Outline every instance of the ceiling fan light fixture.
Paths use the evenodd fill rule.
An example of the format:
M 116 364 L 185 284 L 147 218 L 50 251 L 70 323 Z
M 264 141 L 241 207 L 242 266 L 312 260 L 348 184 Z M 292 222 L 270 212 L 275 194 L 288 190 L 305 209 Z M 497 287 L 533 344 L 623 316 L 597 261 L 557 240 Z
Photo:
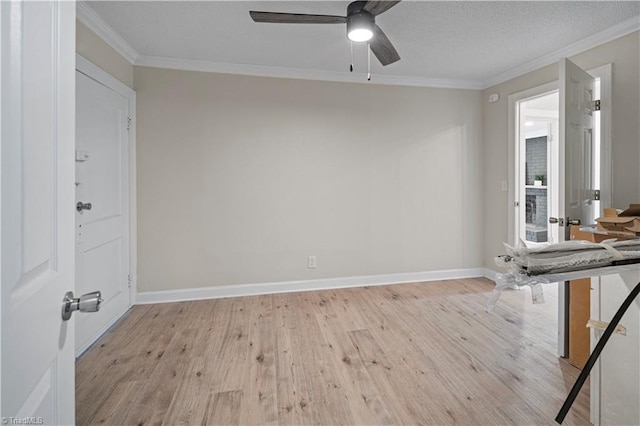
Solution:
M 362 42 L 367 41 L 371 39 L 374 33 L 370 30 L 365 28 L 361 28 L 359 29 L 355 29 L 348 33 L 348 38 L 353 41 L 358 42 Z
M 347 20 L 347 37 L 351 40 L 357 42 L 362 42 L 370 40 L 373 36 L 373 28 L 375 24 L 375 19 L 373 15 L 365 11 L 360 11 L 360 12 L 348 15 Z

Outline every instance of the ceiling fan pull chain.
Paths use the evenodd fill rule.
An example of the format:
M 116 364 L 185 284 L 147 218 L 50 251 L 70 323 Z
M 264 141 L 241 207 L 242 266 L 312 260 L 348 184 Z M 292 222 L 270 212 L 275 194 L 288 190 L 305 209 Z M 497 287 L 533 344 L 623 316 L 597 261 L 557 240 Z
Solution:
M 371 44 L 367 43 L 367 50 L 368 54 L 367 56 L 368 62 L 368 66 L 367 71 L 368 69 L 367 80 L 370 81 L 371 79 L 371 52 L 370 45 Z
M 350 41 L 350 72 L 353 72 L 353 41 Z

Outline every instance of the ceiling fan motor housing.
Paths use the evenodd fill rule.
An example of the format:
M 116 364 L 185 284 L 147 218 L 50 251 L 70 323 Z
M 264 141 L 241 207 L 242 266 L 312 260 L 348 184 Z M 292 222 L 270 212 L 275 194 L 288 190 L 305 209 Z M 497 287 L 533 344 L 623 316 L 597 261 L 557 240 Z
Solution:
M 357 1 L 350 4 L 347 9 L 347 34 L 348 34 L 355 29 L 366 29 L 373 31 L 375 24 L 375 16 L 369 12 L 363 9 L 365 1 Z

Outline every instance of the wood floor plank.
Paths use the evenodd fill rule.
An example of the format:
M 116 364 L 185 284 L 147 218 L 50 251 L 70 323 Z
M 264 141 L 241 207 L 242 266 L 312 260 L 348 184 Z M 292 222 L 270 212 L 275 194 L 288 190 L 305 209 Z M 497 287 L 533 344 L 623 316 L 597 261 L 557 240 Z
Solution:
M 160 354 L 161 358 L 155 369 L 149 375 L 141 392 L 136 399 L 136 408 L 131 417 L 131 421 L 124 424 L 147 425 L 154 425 L 161 424 L 184 376 L 187 374 L 187 369 L 190 359 L 186 357 L 180 352 L 176 353 L 169 352 Z
M 158 364 L 147 381 L 147 385 L 139 397 L 137 403 L 137 409 L 131 423 L 137 425 L 154 424 L 161 424 L 167 414 L 168 409 L 174 398 L 181 382 L 187 374 L 189 364 L 194 357 L 205 358 L 209 343 L 213 341 L 217 342 L 222 340 L 224 328 L 214 326 L 228 321 L 227 315 L 230 304 L 219 304 L 215 301 L 201 301 L 169 304 L 173 309 L 162 312 L 168 316 L 164 333 L 160 334 L 161 337 L 171 336 L 170 341 L 160 340 L 160 346 L 155 355 L 159 360 Z M 181 315 L 186 311 L 190 313 L 187 322 Z
M 202 357 L 193 357 L 190 361 L 188 366 L 175 392 L 172 400 L 163 421 L 163 424 L 172 425 L 180 425 L 201 424 L 207 415 L 208 406 L 210 393 L 208 384 L 213 372 L 207 369 L 205 361 Z
M 273 301 L 275 324 L 275 341 L 276 351 L 275 355 L 276 373 L 276 387 L 279 419 L 282 424 L 302 424 L 302 420 L 297 392 L 298 386 L 295 366 L 296 360 L 293 348 L 297 346 L 299 337 L 294 314 L 294 309 L 288 302 L 291 295 L 273 295 Z
M 301 293 L 293 296 L 293 302 L 275 306 L 291 310 L 288 314 L 282 315 L 282 321 L 292 339 L 290 350 L 292 354 L 290 365 L 284 367 L 290 370 L 294 385 L 292 395 L 285 395 L 289 402 L 294 404 L 292 409 L 296 416 L 291 418 L 293 424 L 335 424 L 341 421 L 350 424 L 354 423 L 349 406 L 344 401 L 344 394 L 341 389 L 333 386 L 337 380 L 333 371 L 334 366 L 331 355 L 326 350 L 328 346 L 323 336 L 316 317 L 317 305 L 322 302 L 317 294 L 311 293 Z
M 348 407 L 351 412 L 355 424 L 396 424 L 400 423 L 401 418 L 389 407 L 385 397 L 367 370 L 363 360 L 358 355 L 358 349 L 349 337 L 349 333 L 338 319 L 336 314 L 325 306 L 324 312 L 316 315 L 327 345 L 326 349 L 329 353 L 332 361 L 334 378 L 329 384 L 337 389 L 342 389 L 345 395 L 344 402 L 348 402 Z
M 243 391 L 226 391 L 224 392 L 219 392 L 214 394 L 210 394 L 205 417 L 205 421 L 201 425 L 236 425 L 240 424 L 241 412 L 241 406 L 243 395 Z
M 114 425 L 118 424 L 120 425 L 129 424 L 129 419 L 135 407 L 135 401 L 136 397 L 141 391 L 144 385 L 142 382 L 134 381 L 124 381 L 119 383 L 114 387 L 113 391 L 109 397 L 110 401 L 101 405 L 99 410 L 93 415 L 97 423 L 101 424 Z
M 249 343 L 248 348 L 249 354 L 248 358 L 250 366 L 248 381 L 250 385 L 244 393 L 242 400 L 242 412 L 239 420 L 241 424 L 278 424 L 278 408 L 276 378 L 276 354 L 275 327 L 273 315 L 273 300 L 269 297 L 251 299 L 250 313 L 251 317 L 248 334 Z
M 206 359 L 211 369 L 216 372 L 216 380 L 211 382 L 213 392 L 219 392 L 240 390 L 247 386 L 250 363 L 248 353 L 249 347 L 250 309 L 252 298 L 235 298 L 227 300 L 231 306 L 225 322 L 219 322 L 224 334 L 219 341 L 219 345 L 214 342 L 213 348 L 208 348 Z
M 556 356 L 557 294 L 551 286 L 545 286 L 546 304 L 532 305 L 529 291 L 506 291 L 491 314 L 485 308 L 494 286 L 486 279 L 468 279 L 421 283 L 136 306 L 76 362 L 77 424 L 221 424 L 228 425 L 251 424 L 313 425 L 342 424 L 551 424 L 579 371 Z M 589 424 L 589 394 L 585 385 L 564 424 Z

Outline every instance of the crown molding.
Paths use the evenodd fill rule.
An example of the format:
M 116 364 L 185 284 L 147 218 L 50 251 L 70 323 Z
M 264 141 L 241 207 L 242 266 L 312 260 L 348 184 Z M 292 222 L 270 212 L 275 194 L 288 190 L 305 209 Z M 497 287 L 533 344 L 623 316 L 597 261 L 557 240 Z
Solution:
M 365 73 L 338 72 L 244 64 L 223 63 L 210 61 L 170 58 L 141 55 L 108 24 L 84 1 L 77 1 L 77 18 L 131 63 L 137 66 L 240 75 L 296 79 L 386 85 L 479 90 L 486 89 L 554 63 L 564 57 L 570 57 L 600 45 L 640 30 L 640 17 L 636 16 L 570 45 L 510 69 L 483 81 L 479 80 L 466 80 L 444 79 L 374 74 L 371 81 L 367 81 Z
M 373 73 L 371 81 L 367 81 L 367 77 L 365 73 L 326 71 L 245 64 L 223 63 L 218 62 L 140 55 L 133 65 L 147 67 L 160 68 L 239 75 L 324 81 L 403 86 L 469 89 L 477 90 L 482 89 L 480 82 L 474 81 L 425 78 L 377 74 Z
M 508 70 L 486 80 L 481 84 L 482 89 L 486 89 L 549 65 L 558 62 L 561 58 L 570 57 L 629 34 L 640 30 L 640 16 L 635 16 L 616 25 L 565 47 Z
M 84 24 L 101 38 L 128 61 L 132 64 L 134 64 L 139 55 L 137 51 L 109 25 L 84 1 L 77 1 L 76 6 L 76 18 Z

